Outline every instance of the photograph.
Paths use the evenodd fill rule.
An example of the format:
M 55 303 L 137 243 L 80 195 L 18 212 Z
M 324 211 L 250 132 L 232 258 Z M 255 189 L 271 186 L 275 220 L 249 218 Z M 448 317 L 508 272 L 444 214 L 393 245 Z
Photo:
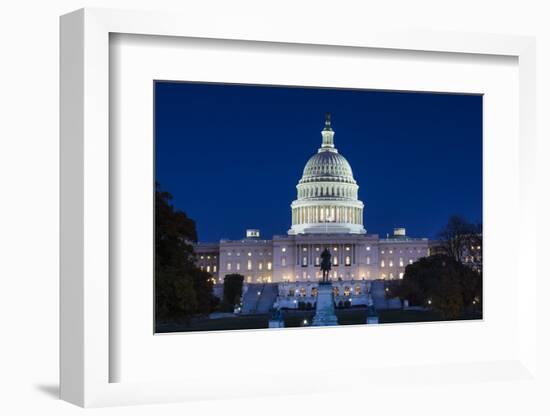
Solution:
M 239 330 L 483 320 L 483 94 L 474 94 L 216 83 L 157 80 L 153 82 L 154 148 L 155 180 L 151 190 L 155 194 L 154 249 L 154 333 Z

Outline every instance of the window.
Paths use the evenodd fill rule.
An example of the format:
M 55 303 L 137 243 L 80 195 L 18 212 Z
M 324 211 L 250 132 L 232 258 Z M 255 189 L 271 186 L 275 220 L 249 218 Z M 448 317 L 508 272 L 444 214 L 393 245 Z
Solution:
M 201 271 L 204 271 L 204 266 L 201 265 L 200 268 Z
M 260 262 L 258 264 L 258 269 L 260 272 L 263 268 L 263 264 L 264 263 Z
M 333 258 L 333 264 L 334 266 L 338 266 L 338 258 L 339 257 L 335 256 Z
M 399 278 L 402 279 L 403 279 L 404 273 L 402 272 L 399 273 Z
M 361 295 L 361 287 L 360 285 L 356 285 L 355 290 L 355 295 Z
M 246 254 L 250 257 L 252 255 L 251 252 L 249 252 Z
M 351 264 L 351 258 L 350 256 L 346 256 L 345 259 L 345 264 L 346 266 L 350 266 Z
M 282 247 L 281 251 L 284 253 L 285 251 L 286 253 L 286 247 Z
M 210 268 L 209 264 L 206 268 L 206 271 L 209 272 L 210 272 Z
M 385 251 L 383 250 L 382 249 L 381 254 L 385 254 Z
M 252 270 L 252 261 L 249 259 L 247 262 L 247 270 Z
M 393 250 L 391 248 L 389 251 L 389 254 L 393 254 Z
M 250 283 L 252 282 L 252 276 L 247 276 L 247 282 Z
M 282 257 L 281 261 L 282 265 L 282 266 L 286 266 L 286 257 Z
M 394 277 L 393 273 L 390 273 L 389 276 L 390 279 L 393 279 Z
M 307 266 L 307 256 L 304 256 L 302 259 L 302 266 Z
M 389 267 L 393 267 L 393 260 L 389 260 Z
M 366 261 L 367 265 L 370 265 L 370 256 L 367 256 Z
M 385 266 L 385 261 L 383 260 L 381 260 L 380 267 L 384 268 Z
M 216 273 L 217 271 L 217 267 L 215 264 L 213 267 L 213 272 Z
M 239 272 L 240 268 L 240 262 L 239 262 L 237 263 L 236 264 L 236 270 L 238 270 Z
M 303 247 L 303 252 L 306 252 L 307 250 L 307 248 L 305 247 Z
M 409 259 L 409 264 L 413 264 L 413 259 Z
M 204 259 L 204 256 L 200 256 L 200 259 Z
M 267 270 L 272 270 L 272 262 L 267 262 Z
M 346 286 L 345 288 L 344 286 L 344 296 L 349 296 L 350 294 L 350 288 Z
M 300 290 L 300 295 L 301 297 L 305 297 L 306 295 L 306 291 L 305 287 L 301 287 Z
M 371 249 L 370 245 L 369 247 L 368 245 L 366 248 L 367 251 L 370 251 Z
M 320 264 L 320 257 L 317 256 L 315 259 L 315 266 L 319 266 Z
M 345 249 L 346 251 L 350 251 L 350 247 L 348 246 L 346 246 Z
M 403 262 L 403 258 L 399 258 L 399 267 L 403 267 L 404 263 Z
M 232 266 L 231 262 L 227 262 L 226 269 L 227 271 L 231 271 Z

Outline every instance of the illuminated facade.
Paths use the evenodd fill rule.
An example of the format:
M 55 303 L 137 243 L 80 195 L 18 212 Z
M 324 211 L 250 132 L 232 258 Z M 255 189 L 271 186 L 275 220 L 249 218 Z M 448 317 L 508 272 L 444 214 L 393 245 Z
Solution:
M 404 228 L 396 228 L 391 236 L 381 238 L 375 234 L 367 234 L 363 224 L 363 203 L 358 197 L 359 187 L 354 178 L 350 165 L 334 146 L 334 134 L 328 114 L 322 134 L 321 148 L 307 162 L 302 176 L 297 185 L 297 198 L 291 203 L 291 227 L 286 235 L 276 235 L 270 240 L 261 239 L 259 230 L 248 230 L 247 237 L 240 240 L 222 240 L 218 243 L 200 243 L 195 246 L 198 266 L 210 273 L 218 282 L 222 282 L 225 275 L 236 273 L 243 275 L 246 283 L 305 282 L 301 287 L 293 290 L 301 290 L 303 285 L 308 297 L 314 287 L 307 286 L 308 282 L 315 283 L 321 276 L 319 269 L 320 254 L 326 247 L 331 252 L 333 265 L 329 276 L 335 281 L 351 283 L 342 286 L 342 292 L 346 287 L 358 295 L 366 293 L 365 287 L 352 282 L 380 279 L 398 279 L 403 277 L 405 267 L 418 259 L 429 255 L 431 243 L 427 238 L 408 238 Z M 293 289 L 280 284 L 282 292 Z

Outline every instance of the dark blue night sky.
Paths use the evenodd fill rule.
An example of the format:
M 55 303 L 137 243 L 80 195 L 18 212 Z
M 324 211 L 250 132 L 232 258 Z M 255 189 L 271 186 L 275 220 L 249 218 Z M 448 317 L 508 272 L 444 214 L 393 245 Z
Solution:
M 364 223 L 368 233 L 384 236 L 398 226 L 406 227 L 408 235 L 415 237 L 433 237 L 445 224 L 450 215 L 458 214 L 473 222 L 482 222 L 482 97 L 473 95 L 386 92 L 378 91 L 155 82 L 156 175 L 161 187 L 174 196 L 174 205 L 196 221 L 200 241 L 217 241 L 221 238 L 243 238 L 246 228 L 259 228 L 264 239 L 276 234 L 286 234 L 291 220 L 290 204 L 296 197 L 296 186 L 306 162 L 320 148 L 325 112 L 331 112 L 336 147 L 349 162 L 359 186 L 359 197 L 365 204 Z

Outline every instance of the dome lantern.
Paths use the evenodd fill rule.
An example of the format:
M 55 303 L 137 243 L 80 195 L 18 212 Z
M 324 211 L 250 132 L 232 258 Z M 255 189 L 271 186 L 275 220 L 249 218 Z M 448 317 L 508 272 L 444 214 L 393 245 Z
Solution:
M 334 132 L 331 126 L 331 114 L 327 111 L 325 121 L 325 126 L 321 133 L 322 135 L 322 147 L 319 151 L 331 149 L 334 149 Z

